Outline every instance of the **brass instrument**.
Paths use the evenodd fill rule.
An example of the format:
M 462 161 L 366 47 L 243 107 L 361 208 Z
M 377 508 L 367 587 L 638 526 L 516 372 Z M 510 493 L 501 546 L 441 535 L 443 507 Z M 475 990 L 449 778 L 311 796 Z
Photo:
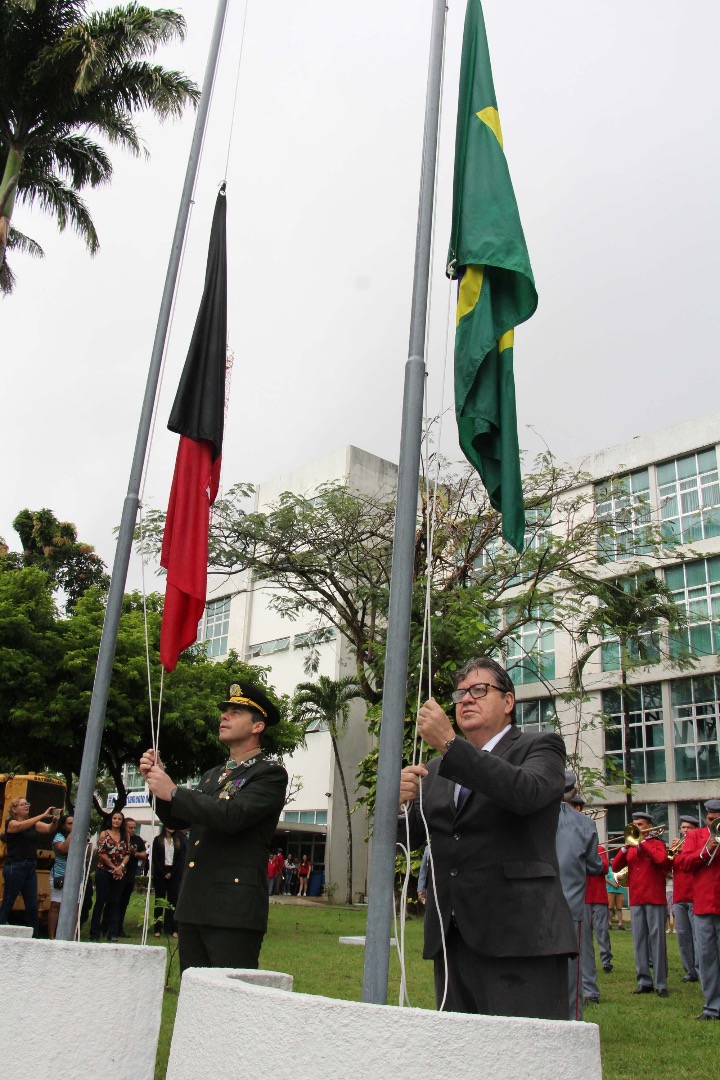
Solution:
M 667 855 L 668 860 L 672 862 L 675 857 L 681 850 L 685 842 L 686 837 L 684 836 L 672 842 L 677 846 L 669 848 Z
M 637 847 L 643 840 L 651 838 L 660 838 L 666 830 L 666 825 L 657 826 L 644 829 L 641 829 L 636 825 L 632 823 L 625 827 L 622 836 L 622 840 L 615 839 L 622 834 L 615 834 L 608 839 L 613 842 L 606 845 L 607 850 L 617 850 L 624 846 L 627 847 Z
M 701 852 L 701 856 L 708 851 L 709 839 L 711 838 L 720 846 L 720 818 L 716 818 L 709 826 L 709 837 L 704 846 Z M 706 865 L 711 865 L 720 847 L 715 847 Z
M 602 807 L 598 806 L 596 807 L 589 807 L 581 811 L 584 815 L 589 817 L 594 820 L 598 820 L 604 818 L 607 813 L 607 807 Z

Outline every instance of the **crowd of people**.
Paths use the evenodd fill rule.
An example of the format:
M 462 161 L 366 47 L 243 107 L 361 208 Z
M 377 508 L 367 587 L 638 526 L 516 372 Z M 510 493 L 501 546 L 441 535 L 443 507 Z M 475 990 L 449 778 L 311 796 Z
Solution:
M 307 853 L 302 855 L 299 862 L 295 861 L 292 853 L 284 854 L 281 848 L 276 853 L 268 858 L 267 869 L 268 896 L 278 895 L 307 896 L 307 892 L 312 866 Z

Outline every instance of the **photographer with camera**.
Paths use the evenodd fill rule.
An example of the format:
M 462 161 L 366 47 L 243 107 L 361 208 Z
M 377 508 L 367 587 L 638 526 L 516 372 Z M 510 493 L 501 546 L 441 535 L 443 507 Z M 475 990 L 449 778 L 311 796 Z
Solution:
M 7 923 L 17 897 L 21 894 L 25 905 L 26 917 L 33 929 L 33 938 L 39 938 L 38 911 L 38 897 L 36 867 L 36 853 L 40 842 L 39 834 L 55 833 L 62 809 L 51 807 L 34 817 L 30 817 L 30 803 L 23 797 L 11 801 L 2 839 L 7 846 L 7 856 L 3 867 L 4 889 L 2 904 L 0 908 L 0 926 Z

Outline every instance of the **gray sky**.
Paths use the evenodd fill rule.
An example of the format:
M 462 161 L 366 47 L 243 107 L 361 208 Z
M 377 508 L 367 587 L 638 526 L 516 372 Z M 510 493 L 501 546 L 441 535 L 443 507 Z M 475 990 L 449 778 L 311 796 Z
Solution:
M 538 313 L 516 333 L 515 362 L 521 445 L 535 454 L 545 440 L 559 458 L 573 457 L 718 409 L 718 134 L 718 0 L 547 0 L 485 0 L 484 9 L 506 150 L 540 296 Z M 224 453 L 223 488 L 239 480 L 262 481 L 349 443 L 397 461 L 403 376 L 407 347 L 426 75 L 432 0 L 250 0 L 228 172 L 229 338 L 235 357 Z M 144 116 L 139 123 L 152 155 L 149 163 L 113 153 L 116 180 L 107 189 L 86 194 L 103 246 L 93 260 L 72 233 L 58 234 L 50 219 L 19 206 L 14 222 L 46 248 L 44 262 L 14 256 L 17 293 L 0 304 L 5 389 L 0 406 L 5 479 L 0 500 L 0 535 L 17 547 L 10 522 L 19 508 L 49 506 L 111 563 L 128 473 L 194 117 L 161 127 Z M 193 213 L 147 476 L 145 501 L 165 507 L 178 439 L 165 428 L 199 302 L 215 193 L 224 176 L 244 5 L 233 0 Z M 443 275 L 449 228 L 456 99 L 464 0 L 450 0 L 428 365 L 430 413 L 452 404 L 451 352 L 443 391 L 448 286 Z M 213 0 L 186 0 L 187 41 L 162 55 L 163 62 L 202 80 L 215 7 Z M 443 450 L 458 455 L 451 412 L 443 426 Z

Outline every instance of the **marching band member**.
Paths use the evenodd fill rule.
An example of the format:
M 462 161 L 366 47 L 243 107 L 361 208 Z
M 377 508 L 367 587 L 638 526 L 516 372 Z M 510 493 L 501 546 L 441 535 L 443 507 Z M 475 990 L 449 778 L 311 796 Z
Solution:
M 693 918 L 696 935 L 695 939 L 700 981 L 704 999 L 704 1010 L 695 1019 L 702 1021 L 720 1020 L 720 858 L 717 858 L 718 840 L 709 827 L 720 818 L 720 799 L 710 799 L 705 804 L 707 827 L 694 829 L 687 833 L 683 848 L 675 858 L 676 868 L 693 874 Z
M 638 984 L 633 994 L 652 993 L 654 988 L 659 997 L 667 998 L 667 955 L 665 929 L 666 909 L 665 877 L 669 866 L 665 844 L 657 838 L 645 837 L 636 846 L 622 845 L 611 866 L 615 872 L 628 866 L 628 881 L 635 962 Z M 645 834 L 652 830 L 652 817 L 643 811 L 632 814 L 633 823 Z M 654 961 L 655 987 L 650 970 L 650 954 Z
M 679 818 L 681 837 L 673 841 L 669 849 L 668 858 L 673 861 L 673 897 L 675 924 L 681 960 L 685 971 L 684 982 L 698 982 L 699 974 L 694 939 L 693 902 L 693 872 L 681 869 L 678 865 L 676 859 L 685 842 L 688 833 L 699 827 L 700 822 L 696 817 L 682 814 Z

